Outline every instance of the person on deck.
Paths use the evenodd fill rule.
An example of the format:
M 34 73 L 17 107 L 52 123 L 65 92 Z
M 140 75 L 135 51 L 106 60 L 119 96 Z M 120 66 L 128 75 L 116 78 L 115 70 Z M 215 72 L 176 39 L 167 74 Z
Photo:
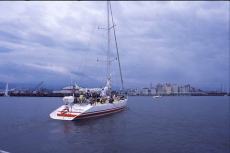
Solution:
M 79 98 L 79 100 L 82 104 L 84 102 L 85 98 L 83 94 L 81 94 Z

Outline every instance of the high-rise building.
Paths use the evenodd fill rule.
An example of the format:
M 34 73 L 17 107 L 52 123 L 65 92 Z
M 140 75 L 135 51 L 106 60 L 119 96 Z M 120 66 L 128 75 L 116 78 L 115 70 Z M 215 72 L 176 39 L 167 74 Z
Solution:
M 178 86 L 177 84 L 173 84 L 172 87 L 172 93 L 174 94 L 178 94 L 179 91 Z
M 157 94 L 156 89 L 157 88 L 151 88 L 150 91 L 151 96 L 152 95 L 156 95 Z
M 167 83 L 165 85 L 164 83 L 164 88 L 165 94 L 169 95 L 170 94 L 172 93 L 172 88 L 171 84 Z

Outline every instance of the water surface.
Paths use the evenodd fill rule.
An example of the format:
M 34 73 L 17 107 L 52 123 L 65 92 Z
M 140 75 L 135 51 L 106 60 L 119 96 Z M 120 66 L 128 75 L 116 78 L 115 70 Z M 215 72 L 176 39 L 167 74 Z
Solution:
M 104 117 L 93 119 L 78 121 L 60 121 L 49 119 L 49 113 L 62 104 L 61 98 L 33 97 L 0 97 L 0 150 L 4 150 L 13 153 L 48 153 L 52 152 L 59 153 L 129 153 L 227 153 L 230 151 L 229 112 L 229 97 L 194 97 L 190 96 L 182 97 L 163 97 L 159 99 L 153 99 L 150 97 L 129 97 L 128 103 L 128 107 L 125 111 Z

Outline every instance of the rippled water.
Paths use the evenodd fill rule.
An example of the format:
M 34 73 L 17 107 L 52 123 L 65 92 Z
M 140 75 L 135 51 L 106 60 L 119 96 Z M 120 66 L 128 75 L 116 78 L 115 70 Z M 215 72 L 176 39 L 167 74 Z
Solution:
M 61 98 L 12 97 L 0 97 L 0 149 L 12 153 L 44 153 L 48 152 L 63 153 L 148 153 L 226 153 L 230 151 L 229 112 L 229 97 L 163 97 L 160 99 L 153 99 L 150 97 L 129 97 L 128 103 L 128 107 L 125 111 L 104 117 L 93 119 L 78 121 L 60 121 L 49 119 L 49 113 L 62 104 Z

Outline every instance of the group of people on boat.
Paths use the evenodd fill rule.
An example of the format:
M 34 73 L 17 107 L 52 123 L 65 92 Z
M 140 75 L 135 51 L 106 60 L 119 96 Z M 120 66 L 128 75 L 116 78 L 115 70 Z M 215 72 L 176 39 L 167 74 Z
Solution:
M 79 103 L 77 104 L 84 104 L 88 103 L 92 105 L 95 105 L 100 103 L 101 104 L 109 102 L 109 103 L 113 103 L 113 102 L 121 100 L 125 98 L 123 95 L 119 95 L 118 92 L 114 91 L 113 91 L 108 94 L 104 94 L 103 92 L 93 91 L 87 90 L 86 92 L 82 91 L 77 91 L 73 92 L 75 93 L 74 95 L 74 99 L 73 103 L 75 104 Z

